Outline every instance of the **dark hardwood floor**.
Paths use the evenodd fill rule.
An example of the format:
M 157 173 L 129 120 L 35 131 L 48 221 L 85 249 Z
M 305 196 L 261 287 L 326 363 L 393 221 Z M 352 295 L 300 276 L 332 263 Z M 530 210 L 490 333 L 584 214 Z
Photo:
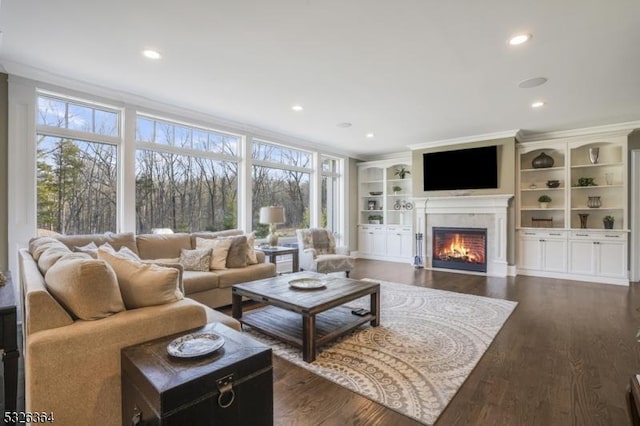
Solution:
M 531 277 L 497 278 L 414 269 L 411 265 L 358 259 L 352 278 L 370 278 L 517 301 L 519 304 L 483 357 L 438 420 L 437 425 L 630 425 L 625 403 L 625 391 L 631 375 L 640 372 L 640 343 L 635 342 L 635 333 L 640 324 L 640 288 L 637 283 L 627 287 Z M 274 356 L 274 425 L 414 425 L 418 423 L 286 361 Z M 24 380 L 21 357 L 19 384 L 19 409 L 24 409 Z M 230 308 L 222 310 L 230 314 Z
M 635 284 L 628 287 L 522 276 L 506 278 L 498 278 L 415 269 L 411 265 L 375 261 L 359 260 L 351 278 L 370 278 L 516 301 L 518 306 L 476 367 L 440 417 L 435 425 L 626 425 L 630 423 L 625 403 L 625 390 L 631 375 L 640 372 L 640 343 L 635 342 L 635 333 L 640 324 L 640 288 Z M 276 425 L 416 425 L 414 421 L 274 356 L 274 408 Z

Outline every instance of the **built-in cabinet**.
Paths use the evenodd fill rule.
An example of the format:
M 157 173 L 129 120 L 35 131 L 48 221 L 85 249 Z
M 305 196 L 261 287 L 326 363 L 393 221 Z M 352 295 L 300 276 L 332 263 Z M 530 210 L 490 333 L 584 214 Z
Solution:
M 358 257 L 411 262 L 413 254 L 413 238 L 414 206 L 412 200 L 411 161 L 407 158 L 359 163 L 358 184 L 359 221 L 358 228 Z
M 517 216 L 518 248 L 517 261 L 518 273 L 589 281 L 628 284 L 628 241 L 627 134 L 609 134 L 558 139 L 520 144 L 518 151 L 517 168 Z M 613 225 L 605 224 L 605 219 L 613 218 Z

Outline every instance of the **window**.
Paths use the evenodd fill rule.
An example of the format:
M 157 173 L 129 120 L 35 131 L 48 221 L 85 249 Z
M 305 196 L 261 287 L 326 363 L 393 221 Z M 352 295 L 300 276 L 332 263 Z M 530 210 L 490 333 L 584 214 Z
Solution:
M 336 233 L 340 233 L 340 219 L 342 211 L 340 201 L 341 174 L 340 171 L 342 162 L 338 159 L 323 156 L 321 159 L 321 186 L 320 190 L 321 200 L 320 226 L 328 229 Z
M 47 231 L 65 234 L 77 234 L 100 233 L 117 230 L 117 161 L 117 140 L 120 116 L 118 110 L 110 110 L 47 96 L 38 96 L 37 171 L 37 225 L 40 233 Z
M 342 176 L 343 159 L 320 155 L 317 151 L 252 138 L 246 145 L 244 135 L 211 129 L 205 126 L 143 113 L 125 105 L 117 106 L 36 89 L 33 107 L 37 109 L 35 149 L 29 153 L 37 164 L 37 180 L 34 193 L 37 203 L 36 221 L 41 235 L 48 231 L 67 234 L 80 234 L 131 231 L 147 233 L 156 228 L 169 228 L 175 232 L 213 231 L 233 228 L 254 229 L 260 237 L 268 235 L 268 225 L 259 223 L 259 211 L 262 206 L 280 205 L 285 208 L 286 223 L 277 225 L 283 244 L 294 242 L 296 228 L 320 226 L 342 233 L 344 208 L 340 204 L 344 196 Z M 134 131 L 125 130 L 125 123 L 135 123 Z M 135 141 L 125 140 L 125 135 L 135 135 Z M 241 206 L 251 206 L 246 212 Z
M 268 233 L 268 225 L 259 223 L 259 213 L 260 207 L 274 205 L 285 207 L 285 223 L 278 226 L 278 234 L 282 237 L 295 237 L 295 229 L 309 227 L 310 189 L 310 181 L 312 170 L 312 154 L 307 152 L 263 141 L 256 140 L 253 144 L 252 155 L 253 160 L 252 181 L 253 185 L 252 198 L 252 226 L 258 237 L 265 237 Z
M 68 101 L 46 96 L 40 96 L 38 99 L 38 125 L 74 130 L 79 132 L 90 133 L 107 136 L 119 136 L 119 112 L 112 111 L 78 103 L 73 103 Z
M 138 143 L 136 154 L 136 229 L 138 233 L 149 233 L 154 228 L 170 228 L 176 232 L 212 231 L 238 228 L 238 159 L 232 156 L 236 155 L 241 140 L 239 136 L 221 133 L 138 115 L 136 132 Z

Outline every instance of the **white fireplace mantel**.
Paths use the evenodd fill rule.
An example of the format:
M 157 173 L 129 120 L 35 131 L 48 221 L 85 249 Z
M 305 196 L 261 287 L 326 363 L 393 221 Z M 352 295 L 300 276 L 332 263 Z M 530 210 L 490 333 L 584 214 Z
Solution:
M 425 263 L 429 268 L 431 264 L 431 257 L 432 229 L 434 221 L 439 217 L 441 227 L 446 220 L 456 221 L 456 226 L 461 221 L 468 220 L 470 224 L 484 221 L 487 225 L 488 250 L 487 263 L 487 275 L 494 276 L 507 276 L 508 272 L 507 251 L 507 213 L 510 201 L 515 196 L 512 194 L 498 194 L 494 195 L 468 195 L 437 197 L 423 197 L 413 198 L 418 220 L 417 231 L 424 234 L 426 259 Z M 475 215 L 488 215 L 481 219 Z

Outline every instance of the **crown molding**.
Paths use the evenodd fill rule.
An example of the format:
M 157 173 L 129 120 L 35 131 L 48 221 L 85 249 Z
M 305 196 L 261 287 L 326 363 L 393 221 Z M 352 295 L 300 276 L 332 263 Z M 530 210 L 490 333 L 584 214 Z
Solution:
M 406 151 L 402 151 L 400 152 L 396 152 L 380 154 L 372 156 L 364 156 L 360 155 L 358 159 L 369 162 L 369 161 L 388 160 L 399 160 L 406 161 L 408 158 L 410 162 L 410 153 Z
M 466 143 L 497 139 L 507 138 L 511 137 L 515 138 L 519 134 L 520 130 L 518 128 L 513 130 L 509 130 L 498 132 L 475 135 L 461 137 L 415 144 L 409 145 L 407 146 L 412 150 L 425 149 Z
M 640 120 L 636 121 L 632 121 L 605 125 L 560 131 L 542 132 L 533 132 L 521 131 L 517 137 L 518 142 L 524 142 L 522 143 L 551 139 L 564 138 L 597 134 L 610 133 L 622 133 L 626 132 L 630 133 L 640 128 Z

